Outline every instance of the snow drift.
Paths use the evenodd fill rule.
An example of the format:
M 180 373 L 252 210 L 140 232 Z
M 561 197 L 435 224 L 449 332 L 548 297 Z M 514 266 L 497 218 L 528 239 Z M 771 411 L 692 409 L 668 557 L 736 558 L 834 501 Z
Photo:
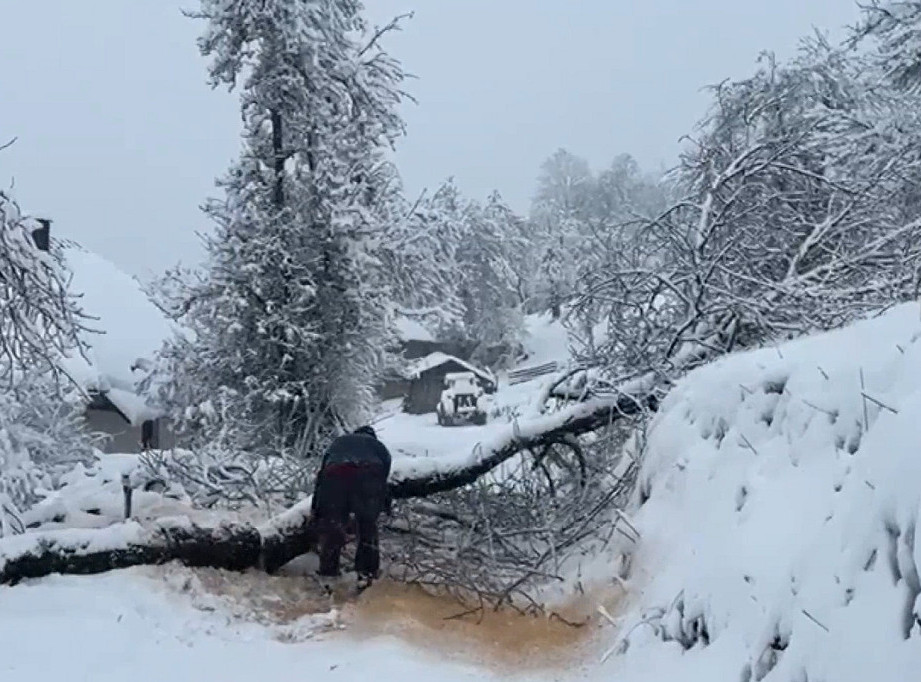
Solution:
M 670 393 L 651 425 L 634 518 L 643 538 L 632 558 L 635 610 L 627 620 L 611 663 L 626 680 L 826 680 L 835 682 L 914 679 L 921 668 L 921 538 L 917 538 L 921 504 L 921 308 L 910 303 L 841 330 L 724 358 L 691 373 Z

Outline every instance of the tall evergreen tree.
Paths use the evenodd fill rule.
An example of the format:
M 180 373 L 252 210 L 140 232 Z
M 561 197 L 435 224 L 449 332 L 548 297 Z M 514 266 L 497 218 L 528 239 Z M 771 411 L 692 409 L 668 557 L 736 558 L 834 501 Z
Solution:
M 563 303 L 573 295 L 576 287 L 576 271 L 572 257 L 580 249 L 591 207 L 594 179 L 587 162 L 560 148 L 542 164 L 538 184 L 531 211 L 531 221 L 539 247 L 537 277 L 534 285 L 536 302 L 540 308 L 552 310 L 555 317 L 560 316 Z
M 465 209 L 464 233 L 457 254 L 459 269 L 459 293 L 464 306 L 466 335 L 476 341 L 481 351 L 494 347 L 504 347 L 510 352 L 518 345 L 523 328 L 523 313 L 516 292 L 518 280 L 514 265 L 516 254 L 525 247 L 518 226 L 518 219 L 497 193 L 492 193 L 484 206 L 471 202 Z
M 193 444 L 227 435 L 230 445 L 255 451 L 309 452 L 333 430 L 366 416 L 389 336 L 388 278 L 377 253 L 394 188 L 384 152 L 404 130 L 397 111 L 403 74 L 398 63 L 383 51 L 378 42 L 391 26 L 372 31 L 361 16 L 362 3 L 352 0 L 267 0 L 257 3 L 232 0 L 202 0 L 200 10 L 191 15 L 208 22 L 198 46 L 210 62 L 211 85 L 239 88 L 243 126 L 241 155 L 218 184 L 225 195 L 205 205 L 217 228 L 206 241 L 207 261 L 203 274 L 179 287 L 177 305 L 189 333 L 163 350 L 166 381 L 160 383 L 160 396 L 172 408 Z

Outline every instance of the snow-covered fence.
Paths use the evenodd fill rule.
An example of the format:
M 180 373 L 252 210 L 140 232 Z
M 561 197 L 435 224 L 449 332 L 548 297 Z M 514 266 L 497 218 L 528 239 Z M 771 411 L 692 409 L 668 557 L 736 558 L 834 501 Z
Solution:
M 508 371 L 508 381 L 509 385 L 513 385 L 526 382 L 542 376 L 556 372 L 559 368 L 559 363 L 555 361 L 551 361 L 543 364 Z

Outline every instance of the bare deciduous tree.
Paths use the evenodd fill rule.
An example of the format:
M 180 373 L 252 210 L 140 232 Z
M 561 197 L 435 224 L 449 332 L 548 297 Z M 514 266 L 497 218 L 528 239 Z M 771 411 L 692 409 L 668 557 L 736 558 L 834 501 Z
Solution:
M 17 204 L 7 192 L 0 191 L 0 379 L 12 386 L 18 373 L 29 367 L 59 373 L 61 355 L 83 352 L 85 346 L 80 333 L 88 330 L 85 325 L 87 318 L 80 309 L 77 298 L 69 289 L 69 280 L 60 258 L 53 251 L 43 251 L 37 248 L 32 232 L 40 228 L 40 223 L 22 214 Z
M 715 104 L 674 174 L 685 196 L 657 218 L 642 226 L 616 266 L 587 282 L 576 313 L 591 315 L 600 307 L 606 312 L 608 335 L 603 354 L 610 377 L 655 370 L 670 373 L 683 353 L 709 348 L 709 354 L 838 326 L 860 315 L 914 296 L 921 259 L 921 206 L 915 199 L 921 172 L 913 144 L 895 143 L 892 129 L 875 125 L 880 118 L 903 109 L 906 100 L 890 91 L 869 89 L 861 60 L 814 41 L 794 63 L 782 67 L 767 55 L 755 77 L 714 87 Z

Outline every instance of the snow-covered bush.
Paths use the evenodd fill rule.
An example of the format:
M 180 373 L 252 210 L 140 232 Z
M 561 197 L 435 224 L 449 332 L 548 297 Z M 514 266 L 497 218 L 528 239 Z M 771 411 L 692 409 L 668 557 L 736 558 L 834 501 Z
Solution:
M 311 492 L 320 460 L 302 461 L 282 456 L 267 457 L 227 447 L 221 441 L 203 445 L 195 450 L 177 449 L 166 451 L 150 451 L 143 454 L 140 462 L 147 485 L 160 483 L 163 489 L 179 489 L 195 506 L 203 508 L 220 508 L 233 510 L 254 506 L 276 509 L 291 505 Z
M 37 247 L 32 233 L 41 224 L 23 215 L 10 195 L 0 190 L 0 494 L 2 533 L 16 532 L 18 513 L 38 501 L 43 491 L 56 485 L 58 475 L 76 462 L 89 460 L 93 453 L 92 439 L 82 427 L 75 389 L 60 372 L 60 360 L 66 354 L 83 352 L 81 337 L 83 315 L 73 294 L 69 290 L 66 270 L 53 250 L 45 251 Z
M 78 351 L 85 347 L 80 338 L 84 316 L 73 293 L 69 291 L 67 273 L 60 260 L 53 252 L 42 251 L 36 246 L 32 232 L 41 226 L 38 222 L 23 215 L 13 198 L 6 192 L 0 190 L 0 379 L 9 385 L 21 370 L 37 366 L 43 371 L 58 372 L 58 360 L 61 353 Z
M 50 491 L 58 485 L 60 476 L 78 463 L 89 464 L 95 454 L 94 439 L 85 428 L 80 403 L 61 388 L 50 374 L 32 371 L 16 373 L 14 387 L 0 387 L 0 502 L 3 506 L 1 535 L 23 531 L 18 522 L 18 515 L 43 498 L 45 491 Z

